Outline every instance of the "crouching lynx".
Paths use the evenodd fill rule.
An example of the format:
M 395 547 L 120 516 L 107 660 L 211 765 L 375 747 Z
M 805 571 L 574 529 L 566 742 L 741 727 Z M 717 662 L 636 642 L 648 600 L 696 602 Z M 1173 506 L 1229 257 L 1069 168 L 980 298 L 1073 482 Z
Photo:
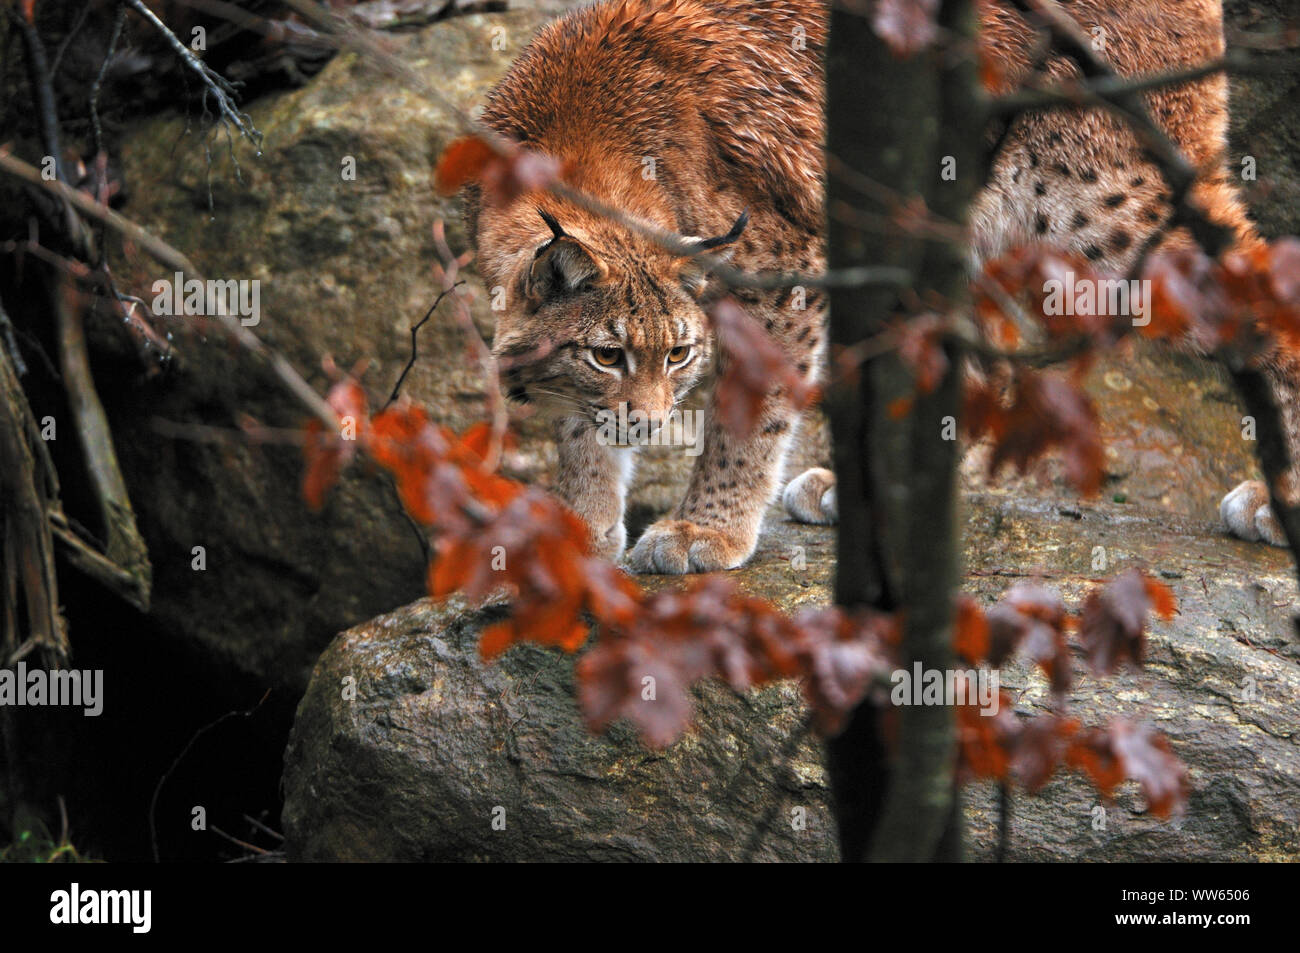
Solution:
M 827 5 L 821 0 L 608 0 L 573 12 L 543 29 L 491 93 L 482 120 L 502 135 L 568 163 L 571 185 L 653 225 L 726 251 L 741 270 L 815 272 L 823 268 L 823 50 Z M 714 357 L 710 325 L 698 302 L 708 279 L 691 262 L 634 231 L 548 193 L 529 193 L 503 206 L 485 203 L 473 189 L 467 196 L 467 221 L 486 285 L 505 289 L 493 349 L 503 363 L 502 382 L 509 396 L 550 411 L 560 454 L 554 489 L 587 523 L 597 550 L 614 558 L 625 550 L 624 505 L 636 450 L 601 438 L 600 413 L 625 407 L 662 423 Z M 1096 111 L 1023 115 L 1006 131 L 988 184 L 971 211 L 973 264 L 1035 239 L 1047 240 L 1121 271 L 1170 213 L 1162 177 L 1120 122 Z M 750 437 L 737 440 L 709 413 L 686 495 L 673 513 L 648 528 L 629 553 L 629 566 L 640 572 L 687 573 L 735 568 L 752 554 L 799 416 L 778 391 L 768 397 Z M 1125 75 L 1211 60 L 1223 53 L 1220 0 L 1078 0 L 1068 8 L 1078 21 L 1107 29 L 1106 54 Z M 1150 95 L 1154 113 L 1197 166 L 1222 164 L 1226 130 L 1226 82 L 1221 76 Z M 739 289 L 732 292 L 777 341 L 801 374 L 814 379 L 825 344 L 822 296 L 810 290 L 803 309 L 791 308 L 791 291 Z M 980 2 L 983 41 L 1010 84 L 1029 71 L 1034 35 L 1006 1 Z M 834 521 L 834 476 L 814 469 L 789 483 L 782 498 L 790 513 L 805 522 Z M 1270 538 L 1275 529 L 1257 485 L 1244 485 L 1225 500 L 1225 518 L 1239 535 Z M 1256 239 L 1224 175 L 1213 175 L 1195 186 L 1201 203 L 1245 243 Z M 1057 73 L 1069 67 L 1053 59 L 1046 68 Z

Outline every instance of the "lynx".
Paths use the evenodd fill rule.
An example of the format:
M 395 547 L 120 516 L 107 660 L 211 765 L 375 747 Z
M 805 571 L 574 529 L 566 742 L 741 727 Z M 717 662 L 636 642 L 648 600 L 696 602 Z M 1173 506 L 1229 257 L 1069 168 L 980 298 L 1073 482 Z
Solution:
M 490 94 L 482 119 L 501 135 L 566 162 L 573 186 L 656 227 L 693 238 L 695 247 L 726 253 L 741 270 L 816 272 L 823 268 L 823 55 L 827 7 L 821 0 L 609 0 L 570 13 L 542 30 Z M 527 194 L 502 207 L 469 192 L 466 218 L 486 285 L 506 291 L 493 345 L 508 396 L 549 412 L 560 451 L 554 489 L 588 525 L 595 549 L 613 558 L 625 550 L 624 506 L 637 448 L 601 439 L 596 420 L 624 406 L 659 424 L 705 374 L 715 356 L 709 321 L 700 304 L 710 280 L 690 255 L 674 254 L 639 232 L 548 193 Z M 986 186 L 971 210 L 973 266 L 1033 239 L 1048 240 L 1110 269 L 1122 270 L 1170 213 L 1164 180 L 1120 121 L 1093 110 L 1022 115 L 1005 131 Z M 710 411 L 685 497 L 672 513 L 646 529 L 626 558 L 635 571 L 681 574 L 737 568 L 753 553 L 799 417 L 780 390 L 768 396 L 751 436 L 737 440 Z M 1223 54 L 1219 0 L 1078 0 L 1068 9 L 1082 23 L 1106 30 L 1105 54 L 1122 74 L 1139 74 L 1207 61 Z M 1196 165 L 1222 167 L 1226 132 L 1226 81 L 1220 76 L 1149 95 L 1153 113 Z M 789 289 L 732 291 L 785 351 L 800 374 L 815 379 L 825 345 L 824 297 L 810 290 L 798 308 Z M 1029 72 L 1035 36 L 1009 3 L 985 0 L 980 5 L 983 42 L 1010 86 Z M 792 516 L 807 523 L 835 521 L 834 475 L 817 468 L 788 483 L 782 500 Z M 1244 484 L 1224 499 L 1223 518 L 1238 536 L 1281 540 L 1259 484 Z M 1213 174 L 1196 185 L 1196 198 L 1244 244 L 1257 239 L 1224 174 Z M 1073 67 L 1055 58 L 1044 68 L 1058 75 Z M 1284 390 L 1290 425 L 1297 401 Z

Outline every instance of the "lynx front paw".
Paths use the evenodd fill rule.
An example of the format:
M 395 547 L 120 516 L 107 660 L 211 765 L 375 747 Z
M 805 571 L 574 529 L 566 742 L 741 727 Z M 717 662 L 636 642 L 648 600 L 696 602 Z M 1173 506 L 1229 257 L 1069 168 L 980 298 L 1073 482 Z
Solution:
M 1253 541 L 1262 540 L 1277 546 L 1287 545 L 1280 525 L 1271 510 L 1267 485 L 1259 481 L 1247 481 L 1240 484 L 1223 498 L 1220 505 L 1221 518 L 1228 531 L 1240 538 Z
M 662 520 L 647 528 L 629 555 L 628 564 L 634 572 L 644 573 L 680 574 L 709 572 L 736 568 L 744 562 L 753 550 L 755 541 L 741 541 L 719 530 L 703 526 L 684 520 Z
M 806 471 L 789 482 L 782 493 L 782 502 L 792 518 L 803 523 L 823 525 L 832 525 L 837 522 L 835 475 L 828 469 L 814 468 Z

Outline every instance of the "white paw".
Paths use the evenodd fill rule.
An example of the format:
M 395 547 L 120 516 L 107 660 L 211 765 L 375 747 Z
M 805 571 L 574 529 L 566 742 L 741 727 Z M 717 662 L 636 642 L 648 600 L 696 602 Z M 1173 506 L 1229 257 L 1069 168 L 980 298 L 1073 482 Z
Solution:
M 660 521 L 647 528 L 630 553 L 627 561 L 630 568 L 639 573 L 681 574 L 710 572 L 736 568 L 744 562 L 753 550 L 756 539 L 748 542 L 735 538 L 720 530 L 698 525 L 689 521 L 668 519 Z
M 1268 487 L 1261 481 L 1247 481 L 1240 484 L 1226 495 L 1220 503 L 1220 514 L 1222 522 L 1230 533 L 1245 540 L 1256 541 L 1262 540 L 1276 546 L 1286 546 L 1286 540 L 1281 527 L 1271 509 Z
M 833 525 L 837 519 L 835 476 L 830 470 L 813 467 L 791 480 L 786 486 L 782 494 L 782 502 L 790 516 L 799 522 L 820 525 Z

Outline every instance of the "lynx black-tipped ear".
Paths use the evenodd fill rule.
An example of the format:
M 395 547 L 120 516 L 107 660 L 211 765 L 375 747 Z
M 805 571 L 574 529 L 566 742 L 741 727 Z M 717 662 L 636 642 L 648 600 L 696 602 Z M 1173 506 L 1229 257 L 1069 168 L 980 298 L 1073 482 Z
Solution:
M 724 247 L 737 241 L 747 225 L 749 220 L 748 210 L 744 210 L 727 233 L 716 237 L 695 239 L 691 244 L 691 251 L 706 251 Z
M 742 212 L 731 228 L 726 234 L 709 238 L 698 238 L 688 239 L 688 256 L 699 252 L 720 252 L 714 257 L 728 259 L 733 249 L 729 247 L 739 239 L 749 221 L 748 210 Z M 684 257 L 681 263 L 679 277 L 682 284 L 689 294 L 698 299 L 704 299 L 709 286 L 710 272 L 705 264 L 691 257 Z
M 577 291 L 586 283 L 601 280 L 608 274 L 608 266 L 578 239 L 566 233 L 555 218 L 538 207 L 538 212 L 552 232 L 552 238 L 537 250 L 528 274 L 526 293 L 531 304 L 536 307 L 552 298 Z
M 539 207 L 537 210 L 540 216 L 551 230 L 554 239 L 559 239 L 567 236 L 556 219 L 549 213 L 545 210 Z

